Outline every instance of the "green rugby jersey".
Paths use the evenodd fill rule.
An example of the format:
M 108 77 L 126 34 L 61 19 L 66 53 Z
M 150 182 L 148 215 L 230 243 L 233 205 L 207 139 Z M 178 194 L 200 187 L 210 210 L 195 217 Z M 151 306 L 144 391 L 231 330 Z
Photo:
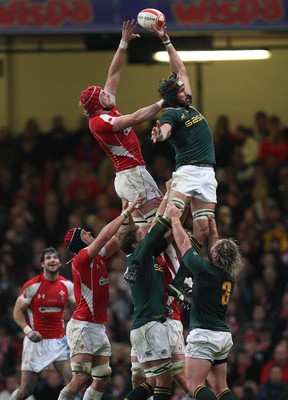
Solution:
M 182 260 L 186 266 L 193 275 L 192 301 L 190 309 L 190 329 L 201 328 L 216 331 L 231 331 L 227 323 L 227 315 L 229 302 L 235 286 L 235 278 L 234 278 L 227 274 L 220 268 L 211 264 L 200 256 L 193 248 L 192 248 L 187 251 Z
M 167 242 L 164 238 L 164 234 L 168 229 L 163 225 L 157 222 L 148 234 L 145 237 L 137 246 L 135 252 L 127 257 L 127 265 L 130 265 L 135 262 L 139 264 L 137 278 L 135 282 L 131 287 L 132 298 L 134 307 L 131 330 L 135 329 L 140 327 L 150 321 L 164 319 L 164 273 L 162 268 L 159 264 L 154 256 L 160 254 L 167 246 Z
M 213 165 L 216 163 L 213 136 L 207 121 L 204 117 L 198 110 L 191 106 L 190 106 L 188 110 L 181 108 L 167 108 L 161 117 L 160 121 L 161 125 L 168 123 L 172 128 L 172 133 L 169 139 L 168 139 L 175 151 L 176 170 L 183 165 L 196 164 L 209 164 Z

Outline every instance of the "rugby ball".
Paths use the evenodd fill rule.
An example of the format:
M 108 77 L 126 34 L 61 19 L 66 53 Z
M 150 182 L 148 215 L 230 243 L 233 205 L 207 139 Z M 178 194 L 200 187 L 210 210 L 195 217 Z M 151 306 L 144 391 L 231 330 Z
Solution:
M 166 18 L 164 14 L 160 11 L 156 9 L 150 8 L 146 8 L 148 9 L 144 9 L 138 13 L 137 18 L 137 20 L 140 26 L 146 29 L 149 29 L 153 27 L 159 29 L 164 26 L 166 22 Z

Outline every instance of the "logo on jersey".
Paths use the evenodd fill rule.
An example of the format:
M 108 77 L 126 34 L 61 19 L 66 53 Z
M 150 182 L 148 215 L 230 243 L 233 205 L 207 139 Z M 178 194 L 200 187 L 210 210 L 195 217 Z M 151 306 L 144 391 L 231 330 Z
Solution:
M 185 126 L 188 127 L 192 125 L 194 125 L 200 122 L 204 119 L 203 115 L 199 114 L 195 116 L 185 122 Z
M 46 313 L 44 312 L 50 313 L 59 312 L 63 311 L 61 309 L 61 307 L 49 307 L 42 306 L 38 308 L 40 309 L 38 310 L 42 313 Z
M 124 135 L 128 135 L 131 130 L 131 127 L 130 127 L 123 129 L 123 131 Z
M 65 297 L 65 293 L 62 289 L 59 293 L 59 294 L 61 297 L 61 301 L 64 302 L 65 300 L 64 295 Z
M 162 266 L 157 263 L 154 264 L 154 269 L 157 271 L 163 272 L 163 270 Z
M 108 278 L 100 277 L 99 281 L 99 285 L 102 286 L 108 284 L 109 279 Z
M 45 297 L 45 294 L 40 295 L 42 294 L 38 294 L 38 296 L 36 297 L 40 298 L 45 299 L 46 295 Z

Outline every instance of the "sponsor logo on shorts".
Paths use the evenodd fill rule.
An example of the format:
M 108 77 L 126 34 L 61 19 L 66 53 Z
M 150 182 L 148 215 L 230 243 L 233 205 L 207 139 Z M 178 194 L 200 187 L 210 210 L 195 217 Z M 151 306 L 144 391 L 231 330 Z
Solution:
M 152 351 L 145 351 L 145 355 L 148 357 L 152 357 Z
M 161 355 L 167 355 L 168 354 L 166 349 L 162 350 L 160 352 Z
M 60 312 L 62 311 L 61 307 L 49 307 L 41 306 L 40 308 L 39 306 L 39 310 L 41 313 L 50 312 Z

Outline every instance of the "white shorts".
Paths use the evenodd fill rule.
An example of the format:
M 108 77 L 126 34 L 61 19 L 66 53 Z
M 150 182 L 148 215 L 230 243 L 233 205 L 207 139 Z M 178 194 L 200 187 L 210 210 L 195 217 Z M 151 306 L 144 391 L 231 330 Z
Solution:
M 147 362 L 162 359 L 166 359 L 171 357 L 170 347 L 169 343 L 168 332 L 168 327 L 160 322 L 155 321 L 151 321 L 137 329 L 133 329 L 130 333 L 130 339 L 132 347 L 135 349 L 138 359 L 139 363 Z
M 185 356 L 188 357 L 202 359 L 209 359 L 212 363 L 217 360 L 223 360 L 227 358 L 229 351 L 233 345 L 232 336 L 230 332 L 218 331 L 212 331 L 210 330 L 198 328 L 191 330 L 187 338 L 187 343 L 185 351 Z
M 164 323 L 168 330 L 168 337 L 170 348 L 171 356 L 173 360 L 173 354 L 183 354 L 184 356 L 185 350 L 185 344 L 183 334 L 183 326 L 181 322 L 182 321 L 171 319 L 172 318 L 167 318 L 167 319 Z M 137 357 L 137 352 L 134 346 L 131 347 L 131 351 L 130 353 L 131 357 Z
M 131 202 L 135 200 L 137 196 L 143 195 L 145 198 L 144 203 L 155 198 L 163 198 L 162 194 L 153 178 L 147 170 L 145 166 L 138 166 L 138 167 L 127 169 L 120 172 L 116 173 L 114 184 L 117 195 L 122 199 L 125 199 Z
M 197 166 L 189 165 L 180 167 L 177 171 L 173 172 L 172 176 L 172 180 L 171 189 L 179 192 L 183 194 L 188 197 L 191 197 L 199 199 L 205 202 L 211 202 L 216 204 L 217 200 L 216 191 L 218 183 L 215 177 L 215 170 L 211 167 L 203 167 Z
M 78 354 L 82 354 L 101 355 L 111 357 L 111 346 L 108 338 L 106 332 L 105 326 L 102 324 L 93 323 L 84 321 L 79 321 L 72 318 L 68 322 L 66 330 L 68 342 L 71 350 L 71 357 Z
M 172 359 L 174 354 L 183 354 L 184 356 L 185 350 L 185 346 L 183 334 L 183 326 L 181 322 L 182 321 L 172 319 L 168 317 L 165 323 L 164 321 L 164 325 L 166 325 L 168 330 L 168 336 L 170 348 L 170 353 L 171 351 Z
M 27 336 L 24 339 L 22 357 L 21 370 L 34 372 L 39 373 L 46 368 L 51 364 L 56 361 L 65 361 L 70 359 L 70 351 L 66 337 L 61 338 L 57 339 L 44 339 L 37 343 L 30 341 Z

